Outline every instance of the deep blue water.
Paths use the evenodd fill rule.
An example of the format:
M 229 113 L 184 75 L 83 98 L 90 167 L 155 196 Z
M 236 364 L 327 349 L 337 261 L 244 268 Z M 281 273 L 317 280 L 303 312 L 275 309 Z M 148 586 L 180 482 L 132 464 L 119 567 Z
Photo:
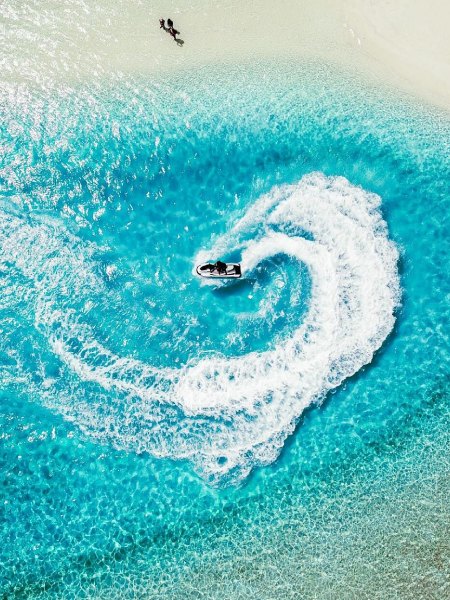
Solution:
M 425 598 L 443 598 L 448 552 L 448 489 L 449 279 L 449 117 L 383 90 L 376 90 L 327 66 L 282 64 L 206 70 L 171 80 L 119 80 L 42 92 L 11 84 L 3 94 L 0 232 L 1 477 L 1 587 L 5 597 L 118 598 L 414 598 L 419 585 Z M 204 286 L 191 272 L 202 256 L 243 260 L 244 280 L 229 286 Z

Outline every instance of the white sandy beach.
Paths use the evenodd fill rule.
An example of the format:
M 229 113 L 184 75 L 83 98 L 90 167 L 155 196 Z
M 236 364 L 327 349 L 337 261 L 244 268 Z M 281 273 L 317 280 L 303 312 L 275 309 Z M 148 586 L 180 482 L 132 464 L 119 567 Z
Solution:
M 95 3 L 85 0 L 35 0 L 8 4 L 2 11 L 1 24 L 10 41 L 16 35 L 17 45 L 13 77 L 21 77 L 21 72 L 29 74 L 31 60 L 39 55 L 41 69 L 49 68 L 52 77 L 109 73 L 113 71 L 143 74 L 187 69 L 207 63 L 286 57 L 302 59 L 319 58 L 358 71 L 375 79 L 411 93 L 428 102 L 450 110 L 450 2 L 446 0 L 281 0 L 275 2 L 267 0 L 192 0 L 188 3 L 176 0 L 150 2 L 142 0 L 99 0 Z M 158 26 L 160 17 L 173 19 L 185 45 L 179 46 Z M 39 38 L 34 34 L 37 25 Z

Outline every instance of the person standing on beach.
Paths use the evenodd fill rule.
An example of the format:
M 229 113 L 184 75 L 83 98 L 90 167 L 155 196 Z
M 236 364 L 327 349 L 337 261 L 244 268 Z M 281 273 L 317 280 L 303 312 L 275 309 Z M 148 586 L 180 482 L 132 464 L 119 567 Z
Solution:
M 179 36 L 180 32 L 175 29 L 173 23 L 173 21 L 169 18 L 168 17 L 167 22 L 169 28 L 168 30 L 171 36 L 176 40 L 176 37 L 177 33 Z
M 175 29 L 173 25 L 173 21 L 169 18 L 167 20 L 167 28 L 166 26 L 166 22 L 163 18 L 159 20 L 160 26 L 160 28 L 162 28 L 170 34 L 178 44 L 178 45 L 182 45 L 184 42 L 181 40 L 177 39 L 177 37 L 175 37 L 181 33 Z

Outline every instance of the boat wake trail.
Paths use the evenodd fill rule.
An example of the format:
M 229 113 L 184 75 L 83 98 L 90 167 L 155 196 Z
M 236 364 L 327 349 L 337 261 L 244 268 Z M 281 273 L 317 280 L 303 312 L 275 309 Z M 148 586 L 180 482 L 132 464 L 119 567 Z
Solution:
M 45 396 L 43 401 L 77 423 L 88 434 L 128 450 L 190 461 L 200 474 L 215 485 L 241 482 L 254 467 L 274 461 L 305 408 L 323 399 L 326 394 L 371 361 L 393 327 L 400 296 L 396 246 L 388 239 L 387 227 L 380 213 L 380 197 L 352 185 L 345 178 L 330 178 L 316 172 L 303 178 L 299 183 L 278 187 L 259 199 L 225 236 L 194 258 L 197 264 L 211 257 L 240 252 L 244 278 L 254 276 L 262 262 L 280 254 L 307 267 L 311 281 L 311 291 L 306 313 L 285 339 L 275 342 L 269 349 L 233 357 L 213 356 L 201 357 L 180 368 L 158 368 L 130 358 L 119 356 L 97 341 L 92 330 L 68 304 L 73 295 L 88 297 L 94 287 L 101 294 L 102 281 L 95 273 L 94 251 L 81 247 L 75 236 L 66 235 L 65 243 L 49 224 L 27 224 L 17 216 L 2 217 L 1 240 L 3 261 L 13 263 L 33 285 L 26 298 L 34 305 L 35 325 L 73 378 L 66 393 Z M 85 386 L 92 385 L 98 393 L 88 394 Z M 11 243 L 12 235 L 22 246 Z

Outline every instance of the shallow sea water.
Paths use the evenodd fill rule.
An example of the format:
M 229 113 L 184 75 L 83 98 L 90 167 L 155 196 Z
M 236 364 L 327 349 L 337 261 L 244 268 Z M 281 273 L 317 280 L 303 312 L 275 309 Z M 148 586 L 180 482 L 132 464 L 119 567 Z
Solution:
M 449 540 L 448 480 L 449 298 L 449 117 L 363 83 L 331 66 L 285 63 L 203 69 L 168 81 L 119 75 L 86 85 L 33 87 L 9 82 L 2 93 L 0 254 L 1 468 L 1 588 L 5 598 L 444 598 L 448 592 Z M 197 260 L 224 258 L 243 260 L 244 279 L 229 285 L 203 285 L 192 273 Z

